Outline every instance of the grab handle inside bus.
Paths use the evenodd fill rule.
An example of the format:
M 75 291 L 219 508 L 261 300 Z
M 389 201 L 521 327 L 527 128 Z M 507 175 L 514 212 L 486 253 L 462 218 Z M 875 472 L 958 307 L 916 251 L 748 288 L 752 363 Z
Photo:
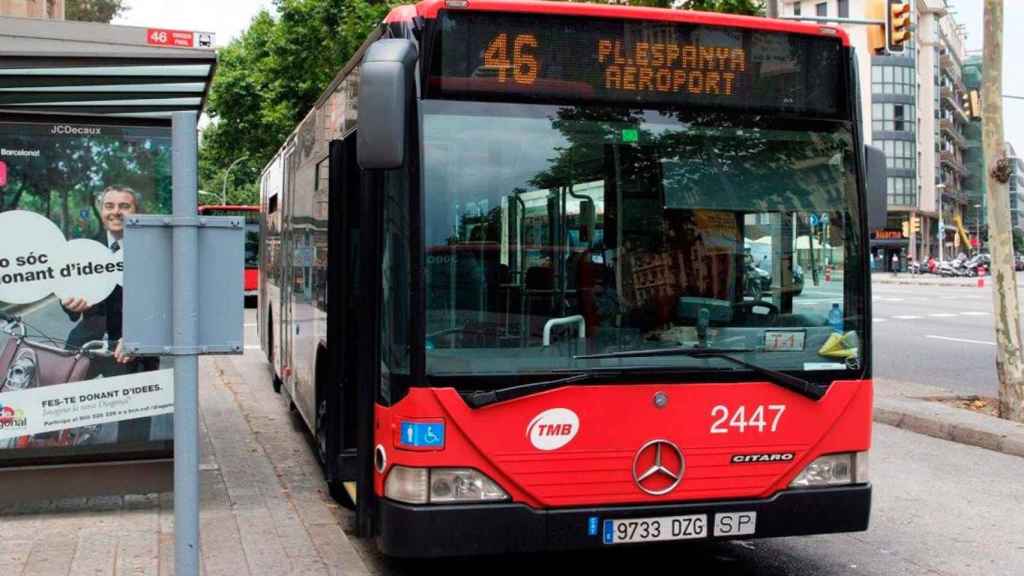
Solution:
M 578 337 L 582 340 L 586 340 L 586 324 L 583 315 L 573 315 L 564 317 L 551 319 L 546 322 L 543 329 L 543 338 L 542 342 L 545 347 L 550 346 L 551 342 L 551 332 L 554 327 L 566 325 L 574 325 L 578 326 Z
M 375 42 L 367 48 L 360 71 L 359 102 L 358 106 L 360 129 L 357 134 L 357 159 L 360 166 L 363 170 L 400 168 L 403 164 L 406 147 L 408 104 L 414 84 L 414 69 L 418 51 L 413 42 L 407 39 L 383 39 Z
M 865 166 L 866 178 L 865 182 L 867 217 L 869 230 L 885 229 L 887 221 L 887 196 L 886 157 L 884 151 L 872 146 L 865 146 Z

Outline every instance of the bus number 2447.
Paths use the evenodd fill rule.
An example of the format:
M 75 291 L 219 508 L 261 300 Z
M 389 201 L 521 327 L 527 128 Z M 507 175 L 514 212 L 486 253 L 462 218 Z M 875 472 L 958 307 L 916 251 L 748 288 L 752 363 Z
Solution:
M 764 432 L 767 427 L 770 432 L 776 432 L 783 413 L 786 409 L 786 405 L 757 405 L 750 413 L 748 418 L 747 407 L 741 405 L 732 412 L 726 405 L 715 405 L 711 411 L 711 416 L 714 420 L 710 429 L 711 434 L 725 434 L 734 430 L 740 433 L 746 432 L 748 428 L 755 429 L 759 432 Z

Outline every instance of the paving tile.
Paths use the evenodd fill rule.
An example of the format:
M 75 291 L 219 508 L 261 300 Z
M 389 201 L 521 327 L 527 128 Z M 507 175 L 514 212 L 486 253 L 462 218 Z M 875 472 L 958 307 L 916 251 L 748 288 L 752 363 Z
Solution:
M 367 570 L 341 528 L 336 504 L 326 496 L 322 476 L 302 427 L 268 386 L 263 390 L 244 382 L 230 360 L 205 358 L 200 360 L 200 486 L 201 574 L 208 576 L 367 574 Z M 18 503 L 0 509 L 0 576 L 105 575 L 174 576 L 174 510 L 173 493 L 81 498 Z

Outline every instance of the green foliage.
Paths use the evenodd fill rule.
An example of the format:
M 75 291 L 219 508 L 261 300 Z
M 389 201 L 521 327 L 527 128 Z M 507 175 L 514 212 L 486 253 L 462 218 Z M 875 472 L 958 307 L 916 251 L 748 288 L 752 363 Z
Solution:
M 98 194 L 109 185 L 119 185 L 131 187 L 142 196 L 141 212 L 150 213 L 169 213 L 171 209 L 170 139 L 158 138 L 142 141 L 123 140 L 118 137 L 94 136 L 66 138 L 50 138 L 27 134 L 4 134 L 13 146 L 40 150 L 40 156 L 19 159 L 9 175 L 8 185 L 0 189 L 0 212 L 16 209 L 33 211 L 52 219 L 69 238 L 91 237 L 101 230 L 98 207 L 96 201 Z
M 764 15 L 766 6 L 764 0 L 684 0 L 680 7 L 684 9 L 714 12 L 738 14 L 756 16 L 760 16 Z
M 207 112 L 213 121 L 203 132 L 200 154 L 200 189 L 212 194 L 200 198 L 203 203 L 219 202 L 226 169 L 240 157 L 245 157 L 228 174 L 228 200 L 232 203 L 256 203 L 258 199 L 258 181 L 260 172 L 297 124 L 305 117 L 328 84 L 389 10 L 389 5 L 362 0 L 275 0 L 276 18 L 265 10 L 256 15 L 246 31 L 220 52 L 218 70 L 211 88 Z
M 65 6 L 65 18 L 69 20 L 108 23 L 114 18 L 126 12 L 128 8 L 126 0 L 67 0 Z

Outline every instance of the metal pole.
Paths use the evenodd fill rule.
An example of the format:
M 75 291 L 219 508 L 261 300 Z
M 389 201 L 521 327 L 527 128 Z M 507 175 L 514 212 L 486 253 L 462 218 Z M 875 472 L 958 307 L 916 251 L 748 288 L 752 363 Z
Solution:
M 198 467 L 199 451 L 198 426 L 198 355 L 176 355 L 174 366 L 174 461 L 175 573 L 180 576 L 199 576 L 199 486 Z M 173 258 L 173 289 L 172 304 L 175 350 L 195 349 L 198 337 L 198 228 L 194 226 L 174 226 L 172 234 Z M 173 215 L 176 219 L 196 217 L 197 195 L 197 115 L 193 112 L 175 112 L 172 121 L 172 159 Z

